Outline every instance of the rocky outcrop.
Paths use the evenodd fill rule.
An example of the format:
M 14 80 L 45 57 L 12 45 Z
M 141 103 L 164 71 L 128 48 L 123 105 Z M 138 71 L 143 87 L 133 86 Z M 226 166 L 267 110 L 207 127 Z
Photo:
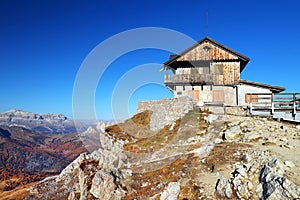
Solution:
M 104 199 L 112 199 L 114 196 L 114 192 L 117 188 L 116 189 L 116 185 L 114 182 L 114 176 L 112 175 L 108 172 L 104 170 L 99 170 L 101 171 L 97 171 L 92 180 L 92 184 L 91 187 L 90 192 L 95 198 Z
M 153 112 L 151 116 L 150 127 L 150 129 L 154 131 L 157 130 L 161 129 L 167 125 L 174 124 L 177 119 L 181 118 L 191 110 L 193 109 L 193 100 L 188 96 L 182 96 L 184 97 L 166 99 L 149 101 L 140 102 L 138 103 L 138 107 L 136 113 L 140 113 L 144 111 L 149 110 Z
M 167 187 L 163 192 L 160 197 L 160 200 L 173 200 L 177 199 L 178 196 L 180 191 L 180 184 L 177 182 L 170 182 Z
M 122 123 L 107 127 L 102 123 L 88 129 L 82 136 L 86 138 L 93 134 L 98 134 L 102 148 L 92 153 L 82 154 L 63 170 L 59 176 L 46 179 L 33 186 L 27 199 L 180 199 L 292 199 L 299 198 L 299 152 L 299 140 L 300 132 L 294 124 L 283 123 L 263 118 L 258 118 L 246 116 L 214 114 L 204 109 L 192 110 L 182 117 L 176 117 L 176 123 L 169 121 L 167 125 L 156 131 L 150 130 L 151 121 L 160 120 L 152 117 L 154 111 L 151 106 L 146 107 L 153 110 L 141 112 Z M 156 110 L 165 113 L 156 115 L 163 122 L 164 114 L 174 111 Z M 156 128 L 164 123 L 154 122 Z M 9 137 L 7 133 L 2 134 Z
M 11 110 L 0 114 L 0 126 L 18 126 L 26 128 L 35 131 L 46 134 L 56 134 L 73 133 L 79 131 L 84 131 L 87 127 L 86 125 L 78 121 L 69 120 L 67 117 L 62 114 L 36 114 L 31 112 L 27 112 L 22 110 Z
M 286 199 L 295 199 L 300 197 L 300 188 L 284 176 L 285 169 L 288 165 L 285 165 L 278 159 L 274 157 L 268 152 L 261 152 L 255 151 L 250 154 L 245 154 L 243 157 L 244 160 L 239 163 L 235 163 L 235 169 L 232 173 L 232 176 L 228 179 L 224 178 L 221 174 L 216 184 L 216 191 L 217 195 L 221 197 L 230 199 L 236 197 L 240 199 L 261 199 L 265 200 Z M 291 162 L 284 162 L 288 164 Z
M 114 141 L 110 140 L 109 136 L 100 132 L 102 142 L 105 142 L 101 149 L 97 150 L 90 154 L 86 153 L 82 154 L 65 168 L 58 176 L 42 181 L 32 188 L 31 189 L 31 195 L 26 198 L 29 199 L 67 199 L 74 200 L 78 198 L 82 200 L 87 199 L 121 199 L 125 194 L 124 189 L 126 186 L 123 180 L 127 177 L 131 175 L 130 165 L 128 162 L 126 154 L 124 154 L 123 145 L 122 141 Z
M 219 196 L 228 198 L 232 198 L 233 194 L 233 191 L 232 190 L 230 181 L 228 181 L 225 177 L 224 178 L 221 174 L 216 185 L 216 192 Z
M 284 164 L 277 159 L 274 159 L 264 165 L 263 166 L 260 173 L 259 181 L 260 183 L 257 188 L 258 197 L 263 200 L 268 199 L 272 200 L 281 199 L 295 199 L 300 197 L 300 188 L 284 176 Z

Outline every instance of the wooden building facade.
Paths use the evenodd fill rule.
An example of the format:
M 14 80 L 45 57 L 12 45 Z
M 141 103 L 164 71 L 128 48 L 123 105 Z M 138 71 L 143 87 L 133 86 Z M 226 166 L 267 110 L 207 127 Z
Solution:
M 240 80 L 240 74 L 251 59 L 227 47 L 208 37 L 207 36 L 193 45 L 177 55 L 171 55 L 169 60 L 164 63 L 164 70 L 166 71 L 164 81 L 166 86 L 174 93 L 174 97 L 186 95 L 190 95 L 199 106 L 208 105 L 243 106 L 247 104 L 247 95 L 252 92 L 259 93 L 277 93 L 284 90 L 285 88 L 247 81 Z

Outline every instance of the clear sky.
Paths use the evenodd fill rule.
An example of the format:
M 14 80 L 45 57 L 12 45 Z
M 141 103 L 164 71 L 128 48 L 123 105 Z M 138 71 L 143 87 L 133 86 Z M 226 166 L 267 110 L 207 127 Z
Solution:
M 175 30 L 185 34 L 197 41 L 205 37 L 206 15 L 206 9 L 209 13 L 209 37 L 251 58 L 250 62 L 242 74 L 242 79 L 256 81 L 286 87 L 287 91 L 300 91 L 300 65 L 298 61 L 300 50 L 300 1 L 296 0 L 203 0 L 105 0 L 94 1 L 72 0 L 1 0 L 0 5 L 0 71 L 1 75 L 0 94 L 0 113 L 14 108 L 39 113 L 62 113 L 72 118 L 72 98 L 73 88 L 77 73 L 86 57 L 98 44 L 114 35 L 127 30 L 143 27 L 160 27 Z M 168 59 L 169 52 L 152 49 L 145 49 L 131 52 L 121 56 L 109 66 L 99 81 L 95 97 L 95 106 L 98 119 L 112 119 L 111 108 L 111 98 L 113 89 L 124 74 L 137 66 L 149 63 L 162 63 Z M 159 84 L 148 84 L 137 89 L 133 94 L 127 106 L 132 114 L 139 100 L 158 99 L 172 96 L 170 92 Z M 152 65 L 163 85 L 163 73 L 159 73 L 160 66 Z

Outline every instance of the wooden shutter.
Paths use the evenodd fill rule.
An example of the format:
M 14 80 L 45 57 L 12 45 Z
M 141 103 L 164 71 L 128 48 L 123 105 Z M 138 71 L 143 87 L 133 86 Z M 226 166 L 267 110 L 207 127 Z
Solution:
M 198 102 L 199 100 L 199 90 L 189 90 L 188 93 L 189 97 L 190 95 L 194 101 Z
M 213 93 L 213 101 L 216 102 L 224 102 L 224 91 L 222 90 L 214 90 Z
M 257 94 L 253 95 L 252 93 L 252 102 L 255 103 L 259 102 L 258 101 L 258 95 Z M 250 103 L 250 97 L 251 95 L 249 94 L 245 94 L 245 103 Z

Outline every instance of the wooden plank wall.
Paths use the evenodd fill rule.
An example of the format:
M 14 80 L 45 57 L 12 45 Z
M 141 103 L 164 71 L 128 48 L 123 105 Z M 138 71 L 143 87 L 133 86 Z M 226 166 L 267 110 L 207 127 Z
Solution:
M 217 74 L 215 74 L 214 79 L 214 84 L 219 85 L 235 85 L 239 83 L 240 77 L 240 62 L 237 61 L 238 57 L 208 42 L 206 42 L 201 44 L 195 48 L 179 58 L 178 57 L 178 61 L 185 61 L 206 60 L 218 60 L 217 64 L 223 64 L 224 68 L 223 69 L 223 75 Z M 205 46 L 209 46 L 210 50 L 206 51 L 204 49 Z M 211 70 L 212 75 L 214 70 Z M 233 60 L 229 62 L 228 60 Z M 226 60 L 227 62 L 224 61 Z
M 240 76 L 240 62 L 234 62 L 234 84 L 239 84 Z
M 203 60 L 226 60 L 233 59 L 231 60 L 238 59 L 238 57 L 212 44 L 208 42 L 206 42 L 201 44 L 192 50 L 188 52 L 184 55 L 179 58 L 178 57 L 178 61 L 184 61 Z M 211 49 L 209 51 L 205 51 L 203 47 L 207 46 Z
M 219 80 L 214 83 L 218 85 L 223 85 L 223 84 L 227 85 L 238 84 L 240 79 L 240 66 L 239 62 L 218 62 L 218 64 L 222 63 L 223 65 L 223 75 L 217 75 L 218 79 Z M 222 80 L 222 81 L 220 80 L 221 78 Z

